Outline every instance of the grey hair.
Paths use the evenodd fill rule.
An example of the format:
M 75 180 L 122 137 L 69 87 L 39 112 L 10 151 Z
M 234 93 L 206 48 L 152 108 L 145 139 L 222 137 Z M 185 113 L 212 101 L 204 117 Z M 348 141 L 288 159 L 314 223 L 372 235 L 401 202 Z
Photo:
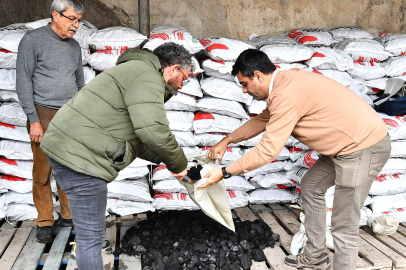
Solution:
M 192 56 L 183 46 L 172 42 L 168 42 L 161 45 L 156 48 L 153 52 L 158 58 L 163 69 L 164 68 L 175 64 L 179 65 L 181 69 L 186 69 L 191 67 L 193 71 L 193 66 L 191 58 Z
M 83 14 L 84 10 L 82 3 L 77 0 L 54 0 L 51 5 L 50 12 L 52 18 L 52 13 L 54 10 L 60 13 L 66 11 L 67 7 L 70 5 L 77 14 Z

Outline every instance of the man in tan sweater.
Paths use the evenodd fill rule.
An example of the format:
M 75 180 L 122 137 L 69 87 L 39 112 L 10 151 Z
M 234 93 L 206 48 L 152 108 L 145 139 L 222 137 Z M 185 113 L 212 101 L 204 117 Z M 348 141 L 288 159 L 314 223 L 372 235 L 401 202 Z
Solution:
M 243 52 L 238 58 L 233 68 L 232 74 L 237 77 L 243 87 L 243 91 L 258 100 L 267 100 L 267 108 L 259 115 L 246 123 L 226 137 L 208 152 L 207 156 L 212 159 L 224 155 L 227 145 L 249 139 L 265 131 L 261 141 L 243 157 L 226 167 L 214 169 L 207 174 L 208 180 L 202 187 L 216 183 L 225 177 L 248 172 L 258 168 L 274 160 L 281 151 L 290 135 L 320 153 L 319 159 L 301 180 L 306 232 L 308 239 L 304 253 L 297 256 L 286 256 L 285 263 L 298 268 L 307 267 L 314 269 L 330 269 L 330 261 L 325 243 L 326 215 L 325 193 L 329 187 L 336 185 L 332 219 L 332 231 L 335 249 L 334 270 L 352 270 L 356 268 L 358 250 L 360 210 L 366 198 L 373 181 L 389 158 L 390 150 L 390 142 L 385 124 L 374 110 L 354 92 L 335 81 L 324 76 L 299 69 L 278 71 L 264 52 L 250 49 Z

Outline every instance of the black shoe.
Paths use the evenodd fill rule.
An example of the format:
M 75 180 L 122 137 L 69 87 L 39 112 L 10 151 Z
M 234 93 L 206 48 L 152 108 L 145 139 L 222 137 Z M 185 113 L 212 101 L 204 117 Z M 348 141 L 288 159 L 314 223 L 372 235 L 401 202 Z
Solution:
M 53 240 L 52 230 L 52 226 L 45 226 L 41 227 L 37 226 L 37 230 L 36 235 L 37 242 L 44 243 L 51 243 Z
M 303 253 L 296 255 L 290 255 L 286 257 L 285 258 L 285 263 L 290 266 L 298 268 L 309 268 L 317 270 L 329 270 L 330 268 L 330 262 L 329 255 L 328 253 L 324 253 L 318 257 L 316 258 L 310 257 Z
M 61 217 L 59 221 L 59 225 L 63 227 L 73 227 L 73 224 L 72 219 L 65 219 Z

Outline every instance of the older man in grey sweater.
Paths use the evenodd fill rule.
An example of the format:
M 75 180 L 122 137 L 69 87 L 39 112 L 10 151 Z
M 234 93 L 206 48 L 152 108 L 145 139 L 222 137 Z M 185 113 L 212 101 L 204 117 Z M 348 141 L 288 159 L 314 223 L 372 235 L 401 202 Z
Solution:
M 50 24 L 27 33 L 19 43 L 17 62 L 17 83 L 16 88 L 20 103 L 28 118 L 27 127 L 30 137 L 34 160 L 33 173 L 33 198 L 38 213 L 37 226 L 37 242 L 48 243 L 53 241 L 51 229 L 55 221 L 53 217 L 54 209 L 50 181 L 51 167 L 39 145 L 49 123 L 58 110 L 84 86 L 84 76 L 82 64 L 81 49 L 77 41 L 72 38 L 78 29 L 81 22 L 83 6 L 78 0 L 54 0 L 51 6 L 51 11 L 52 20 Z M 72 226 L 72 219 L 66 195 L 58 185 L 58 192 L 61 208 L 61 218 L 60 225 L 65 226 Z

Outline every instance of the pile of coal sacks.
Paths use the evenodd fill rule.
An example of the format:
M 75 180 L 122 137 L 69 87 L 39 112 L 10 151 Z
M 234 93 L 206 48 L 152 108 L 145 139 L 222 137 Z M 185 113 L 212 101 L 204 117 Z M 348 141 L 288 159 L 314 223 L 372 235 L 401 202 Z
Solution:
M 208 269 L 213 270 L 217 269 L 230 270 L 250 269 L 253 260 L 258 261 L 265 261 L 265 256 L 262 250 L 268 247 L 272 248 L 279 239 L 279 234 L 274 234 L 268 226 L 259 220 L 252 222 L 234 219 L 236 231 L 235 233 L 227 229 L 206 216 L 202 211 L 183 211 L 167 211 L 159 213 L 153 213 L 148 216 L 148 220 L 144 220 L 127 230 L 121 242 L 121 252 L 130 255 L 141 255 L 143 270 L 158 270 Z

